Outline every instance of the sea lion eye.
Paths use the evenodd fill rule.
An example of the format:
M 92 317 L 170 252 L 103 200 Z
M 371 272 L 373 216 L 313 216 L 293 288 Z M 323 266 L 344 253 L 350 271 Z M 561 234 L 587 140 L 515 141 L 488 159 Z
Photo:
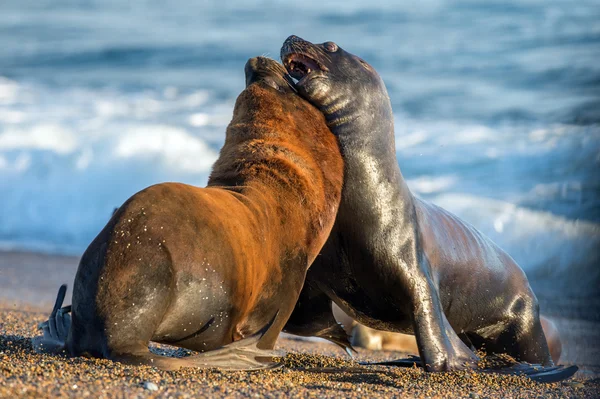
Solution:
M 329 52 L 335 52 L 338 50 L 338 46 L 333 42 L 325 42 L 323 45 L 325 49 Z

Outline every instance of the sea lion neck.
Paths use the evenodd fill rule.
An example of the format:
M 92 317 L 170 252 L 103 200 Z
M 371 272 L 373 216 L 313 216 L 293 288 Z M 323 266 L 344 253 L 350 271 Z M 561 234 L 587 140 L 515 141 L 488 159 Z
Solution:
M 340 209 L 340 214 L 344 214 L 346 208 L 351 216 L 355 212 L 362 213 L 366 218 L 370 214 L 378 214 L 377 219 L 384 223 L 401 223 L 410 219 L 413 198 L 402 175 L 396 155 L 393 117 L 391 105 L 385 92 L 380 95 L 371 97 L 369 101 L 349 101 L 346 108 L 340 110 L 336 116 L 330 115 L 332 121 L 346 121 L 329 127 L 338 139 L 344 160 L 345 168 L 345 187 L 362 187 L 361 190 L 351 189 L 342 191 L 343 199 Z M 365 200 L 360 192 L 378 192 L 377 198 Z M 387 213 L 394 208 L 403 210 L 383 218 L 382 213 Z M 398 207 L 399 203 L 404 205 Z
M 338 213 L 338 223 L 344 226 L 355 226 L 357 216 L 362 220 L 368 222 L 376 222 L 382 231 L 392 226 L 407 225 L 412 223 L 414 211 L 414 199 L 402 175 L 395 158 L 381 158 L 376 155 L 372 148 L 360 148 L 356 146 L 341 146 L 344 163 L 344 186 L 342 192 L 342 199 Z M 377 193 L 377 195 L 365 197 L 364 193 Z M 355 189 L 360 186 L 360 190 Z

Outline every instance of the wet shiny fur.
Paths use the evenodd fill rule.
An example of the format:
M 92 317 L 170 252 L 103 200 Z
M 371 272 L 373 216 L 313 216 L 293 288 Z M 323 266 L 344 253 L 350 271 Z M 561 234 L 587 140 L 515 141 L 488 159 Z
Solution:
M 415 338 L 413 335 L 373 329 L 357 322 L 345 313 L 334 303 L 332 307 L 335 318 L 343 327 L 350 339 L 351 346 L 374 350 L 381 350 L 402 352 L 413 355 L 418 355 L 418 349 Z M 556 364 L 559 362 L 562 351 L 562 344 L 559 332 L 553 321 L 547 317 L 541 315 L 540 320 L 553 362 Z
M 540 322 L 537 301 L 522 270 L 506 253 L 473 227 L 441 208 L 413 196 L 401 174 L 396 157 L 392 108 L 384 83 L 375 70 L 363 60 L 332 43 L 313 44 L 292 35 L 283 45 L 281 57 L 289 72 L 299 80 L 297 86 L 298 92 L 323 112 L 330 128 L 339 140 L 345 166 L 345 178 L 341 204 L 331 236 L 307 275 L 305 287 L 285 331 L 305 334 L 330 319 L 331 300 L 359 322 L 376 329 L 414 334 L 426 370 L 435 371 L 475 368 L 476 357 L 471 348 L 484 348 L 491 352 L 507 352 L 522 361 L 546 365 L 553 364 Z

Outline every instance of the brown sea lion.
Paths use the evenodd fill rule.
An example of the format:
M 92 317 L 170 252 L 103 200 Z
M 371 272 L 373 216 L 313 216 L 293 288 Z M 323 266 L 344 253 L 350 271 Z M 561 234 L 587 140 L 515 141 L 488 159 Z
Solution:
M 317 325 L 322 328 L 321 319 L 314 309 L 330 314 L 332 300 L 361 324 L 381 330 L 415 334 L 422 365 L 427 371 L 443 371 L 477 367 L 477 357 L 471 348 L 482 348 L 495 353 L 507 353 L 522 362 L 553 366 L 540 321 L 538 303 L 525 274 L 510 256 L 472 226 L 442 208 L 415 197 L 410 191 L 401 173 L 396 156 L 392 107 L 384 82 L 371 65 L 332 42 L 314 44 L 291 35 L 281 48 L 281 58 L 291 76 L 298 80 L 297 91 L 323 112 L 331 130 L 338 138 L 344 161 L 344 186 L 338 215 L 329 239 L 309 272 L 297 306 L 285 328 L 287 332 L 306 335 Z M 551 375 L 547 380 L 567 378 L 578 369 L 573 367 Z
M 333 224 L 340 200 L 343 177 L 343 164 L 336 139 L 327 128 L 323 114 L 296 94 L 284 68 L 273 60 L 260 57 L 249 60 L 245 67 L 246 87 L 237 99 L 232 120 L 227 129 L 225 143 L 213 168 L 206 189 L 173 182 L 154 185 L 134 195 L 122 205 L 84 253 L 75 278 L 70 318 L 67 308 L 58 311 L 65 293 L 63 287 L 49 322 L 43 325 L 44 335 L 33 342 L 38 350 L 54 352 L 64 349 L 73 357 L 84 354 L 133 364 L 152 365 L 164 369 L 177 369 L 181 367 L 219 367 L 227 369 L 254 369 L 271 367 L 273 363 L 259 361 L 269 356 L 279 334 L 293 309 L 304 282 L 306 272 L 326 240 Z M 148 350 L 149 340 L 203 352 L 183 359 L 160 356 Z

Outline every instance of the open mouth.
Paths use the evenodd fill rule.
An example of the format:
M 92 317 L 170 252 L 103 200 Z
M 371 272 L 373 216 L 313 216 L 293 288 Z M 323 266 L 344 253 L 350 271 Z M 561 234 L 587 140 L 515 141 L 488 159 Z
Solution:
M 297 53 L 292 53 L 285 56 L 284 60 L 284 64 L 289 73 L 291 77 L 299 81 L 308 76 L 311 72 L 323 70 L 323 69 L 319 63 L 313 59 L 303 54 Z

